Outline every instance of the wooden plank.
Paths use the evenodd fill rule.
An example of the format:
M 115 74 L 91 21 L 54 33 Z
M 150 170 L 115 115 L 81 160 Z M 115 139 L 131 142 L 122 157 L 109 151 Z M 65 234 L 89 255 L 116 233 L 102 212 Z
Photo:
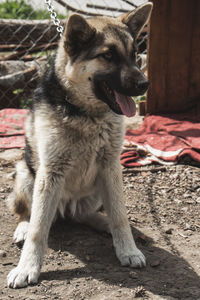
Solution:
M 167 71 L 167 87 L 166 91 L 167 105 L 165 111 L 176 112 L 187 109 L 189 100 L 189 82 L 191 54 L 191 39 L 193 32 L 193 19 L 194 5 L 196 0 L 171 0 L 171 6 L 169 24 L 169 38 L 167 58 L 168 62 Z
M 112 0 L 114 1 L 106 0 L 91 1 L 85 0 L 78 1 L 64 0 L 54 0 L 57 2 L 61 5 L 66 8 L 70 11 L 78 13 L 89 16 L 105 15 L 108 16 L 117 16 L 121 14 L 122 12 L 126 12 L 130 11 L 134 9 L 140 5 L 146 2 L 146 0 L 117 0 L 119 1 Z
M 48 20 L 18 20 L 4 19 L 0 19 L 0 44 L 16 44 L 20 45 L 21 43 L 26 44 L 32 43 L 37 41 L 37 45 L 45 43 L 54 42 L 59 39 L 59 34 L 57 31 L 55 26 L 52 21 Z M 62 19 L 61 24 L 64 25 L 66 21 Z
M 196 100 L 200 103 L 200 1 L 196 0 L 195 3 L 193 18 L 194 19 L 193 26 L 193 30 L 191 56 L 190 74 L 189 83 L 190 83 L 189 90 L 189 98 Z
M 58 43 L 57 42 L 53 42 L 53 43 L 44 44 L 40 44 L 39 47 L 35 42 L 36 46 L 33 46 L 28 49 L 23 50 L 15 52 L 15 53 L 5 56 L 0 56 L 0 63 L 1 61 L 10 60 L 25 59 L 25 61 L 27 57 L 26 56 L 31 53 L 36 53 L 40 51 L 44 51 L 51 50 L 57 48 Z M 31 56 L 30 59 L 31 61 Z M 33 61 L 33 58 L 32 59 Z
M 143 100 L 139 102 L 139 116 L 145 116 L 146 114 L 146 100 Z
M 196 0 L 167 0 L 161 1 L 157 0 L 153 0 L 154 6 L 151 22 L 151 28 L 148 52 L 149 50 L 149 72 L 150 86 L 147 99 L 147 112 L 151 113 L 174 112 L 184 111 L 192 105 L 191 98 L 197 97 L 200 93 L 200 74 L 199 70 L 200 60 L 199 56 L 200 42 L 200 20 L 199 16 L 200 8 L 200 1 Z
M 163 0 L 161 4 L 159 0 L 154 0 L 153 2 L 154 6 L 151 19 L 148 49 L 148 76 L 150 83 L 147 99 L 147 112 L 157 112 L 165 105 L 166 99 L 166 84 L 167 64 L 167 60 L 168 42 L 169 36 L 168 32 L 169 24 L 168 26 L 169 20 L 170 4 L 170 0 Z

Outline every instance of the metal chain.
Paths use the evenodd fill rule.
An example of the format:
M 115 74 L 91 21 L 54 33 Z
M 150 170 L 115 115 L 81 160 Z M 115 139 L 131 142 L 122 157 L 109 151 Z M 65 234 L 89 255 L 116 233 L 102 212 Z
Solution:
M 64 29 L 62 25 L 60 25 L 60 21 L 57 17 L 57 13 L 55 12 L 54 7 L 52 4 L 51 0 L 45 0 L 45 4 L 47 5 L 47 8 L 50 13 L 50 16 L 53 22 L 56 27 L 56 28 L 59 33 L 60 37 L 62 36 L 63 32 Z

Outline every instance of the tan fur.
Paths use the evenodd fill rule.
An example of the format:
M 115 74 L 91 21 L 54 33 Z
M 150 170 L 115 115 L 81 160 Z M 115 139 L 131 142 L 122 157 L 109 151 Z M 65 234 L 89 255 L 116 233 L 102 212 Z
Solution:
M 62 84 L 72 95 L 69 99 L 74 105 L 82 107 L 87 111 L 87 115 L 76 117 L 63 114 L 63 107 L 53 109 L 51 105 L 43 103 L 36 105 L 34 114 L 30 113 L 27 119 L 26 128 L 26 137 L 32 149 L 32 164 L 36 173 L 35 179 L 24 162 L 18 163 L 15 188 L 8 201 L 10 205 L 20 216 L 21 220 L 14 234 L 14 240 L 18 242 L 25 241 L 21 257 L 18 266 L 8 274 L 8 286 L 15 288 L 22 287 L 32 283 L 37 283 L 50 228 L 57 211 L 64 217 L 67 206 L 73 218 L 79 222 L 86 223 L 100 230 L 105 230 L 111 232 L 116 253 L 122 265 L 129 265 L 133 267 L 140 267 L 146 264 L 144 256 L 136 246 L 129 226 L 123 199 L 121 166 L 119 160 L 124 133 L 123 116 L 118 115 L 111 110 L 108 105 L 95 97 L 89 78 L 97 70 L 106 70 L 106 63 L 99 59 L 85 61 L 79 56 L 74 64 L 65 49 L 65 33 L 57 53 L 55 67 L 57 75 Z M 126 27 L 119 19 L 103 17 L 89 19 L 88 23 L 99 31 L 104 31 L 107 26 L 118 26 L 122 29 Z M 118 46 L 121 53 L 125 52 L 124 45 L 109 32 L 105 36 L 104 44 L 99 46 L 95 51 L 102 51 L 110 43 L 114 43 Z M 125 29 L 124 34 L 130 44 L 134 41 L 132 37 Z M 106 214 L 99 211 L 103 204 Z M 30 214 L 30 225 L 26 218 Z

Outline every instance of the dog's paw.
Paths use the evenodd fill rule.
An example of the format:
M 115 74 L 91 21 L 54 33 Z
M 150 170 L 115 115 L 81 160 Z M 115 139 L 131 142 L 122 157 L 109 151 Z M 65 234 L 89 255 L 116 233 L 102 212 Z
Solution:
M 38 281 L 39 276 L 40 272 L 40 268 L 32 266 L 31 267 L 28 263 L 27 265 L 23 266 L 18 265 L 17 267 L 11 270 L 7 277 L 7 281 L 8 287 L 13 288 L 21 288 L 26 286 L 30 284 L 36 284 Z
M 124 254 L 118 256 L 118 257 L 120 261 L 122 266 L 129 266 L 135 268 L 141 268 L 145 266 L 146 266 L 146 261 L 145 257 L 142 252 L 138 249 L 137 248 L 129 254 L 128 255 Z
M 23 221 L 19 223 L 14 233 L 13 237 L 13 241 L 17 244 L 22 244 L 25 240 L 27 236 L 29 224 L 29 222 L 25 221 Z

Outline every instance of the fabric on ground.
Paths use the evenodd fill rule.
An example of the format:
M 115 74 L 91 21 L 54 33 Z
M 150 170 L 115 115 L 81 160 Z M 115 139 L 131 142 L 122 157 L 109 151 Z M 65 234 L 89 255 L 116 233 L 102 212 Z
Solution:
M 131 167 L 147 165 L 155 162 L 160 164 L 169 165 L 177 163 L 181 157 L 187 154 L 194 160 L 200 162 L 200 117 L 195 117 L 186 113 L 185 115 L 163 116 L 154 115 L 145 117 L 143 123 L 139 129 L 135 130 L 128 130 L 125 137 L 123 151 L 121 158 L 122 165 L 126 167 Z M 28 111 L 24 109 L 4 109 L 0 111 L 0 148 L 6 149 L 13 148 L 21 148 L 25 146 L 24 127 L 25 119 Z
M 28 112 L 27 110 L 23 109 L 3 109 L 1 110 L 0 111 L 0 148 L 6 149 L 13 148 L 22 148 L 25 146 L 25 142 L 24 133 L 25 133 L 24 128 L 25 119 Z
M 122 165 L 126 167 L 131 167 L 147 165 L 153 162 L 165 165 L 176 164 L 180 158 L 187 154 L 194 160 L 200 162 L 200 117 L 188 114 L 178 114 L 173 116 L 161 115 L 154 115 L 146 116 L 140 128 L 136 130 L 128 130 L 126 133 L 121 161 Z

